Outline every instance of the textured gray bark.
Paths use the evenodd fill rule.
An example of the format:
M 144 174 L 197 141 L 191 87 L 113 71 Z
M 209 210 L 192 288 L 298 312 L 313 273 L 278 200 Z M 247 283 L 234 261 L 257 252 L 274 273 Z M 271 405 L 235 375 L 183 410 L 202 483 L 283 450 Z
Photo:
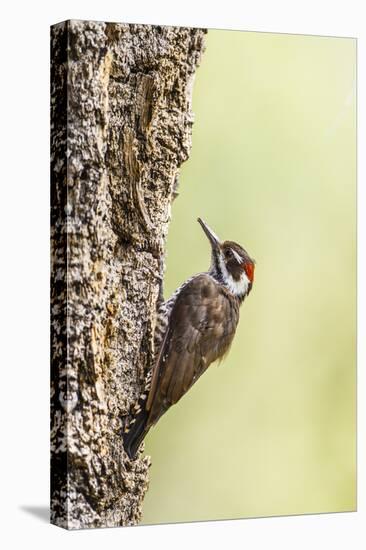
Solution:
M 123 450 L 121 434 L 132 406 L 142 390 L 147 373 L 152 366 L 155 311 L 164 269 L 164 250 L 179 167 L 188 157 L 191 145 L 191 99 L 193 79 L 203 48 L 204 31 L 196 29 L 74 21 L 54 25 L 51 30 L 51 430 L 51 522 L 66 528 L 113 526 L 137 524 L 141 517 L 143 499 L 147 489 L 150 458 L 141 456 L 131 462 Z

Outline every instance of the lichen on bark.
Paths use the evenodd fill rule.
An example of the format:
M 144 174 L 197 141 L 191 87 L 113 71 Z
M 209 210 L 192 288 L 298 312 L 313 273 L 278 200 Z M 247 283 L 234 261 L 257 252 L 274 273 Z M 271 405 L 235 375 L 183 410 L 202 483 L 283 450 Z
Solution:
M 143 499 L 147 489 L 150 458 L 141 454 L 132 462 L 123 451 L 121 434 L 131 408 L 142 390 L 147 373 L 152 366 L 155 311 L 164 272 L 164 252 L 172 202 L 180 166 L 188 157 L 191 145 L 192 112 L 191 103 L 193 80 L 203 49 L 204 29 L 78 21 L 68 21 L 51 27 L 51 522 L 68 529 L 137 524 L 141 517 Z

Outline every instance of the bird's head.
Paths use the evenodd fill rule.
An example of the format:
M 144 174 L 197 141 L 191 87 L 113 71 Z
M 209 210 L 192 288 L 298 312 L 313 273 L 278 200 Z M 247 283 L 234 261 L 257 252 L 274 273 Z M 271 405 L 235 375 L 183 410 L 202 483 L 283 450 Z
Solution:
M 240 299 L 244 299 L 249 293 L 253 285 L 255 262 L 244 249 L 238 244 L 232 241 L 221 241 L 202 219 L 198 217 L 198 221 L 210 242 L 212 252 L 210 274 Z

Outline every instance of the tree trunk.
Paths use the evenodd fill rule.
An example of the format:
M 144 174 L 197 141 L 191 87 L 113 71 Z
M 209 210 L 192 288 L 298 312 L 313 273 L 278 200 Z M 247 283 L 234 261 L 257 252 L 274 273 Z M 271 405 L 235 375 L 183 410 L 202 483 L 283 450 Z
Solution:
M 51 30 L 51 412 L 51 522 L 69 529 L 137 524 L 141 517 L 142 502 L 148 486 L 149 456 L 130 461 L 123 449 L 121 434 L 133 404 L 137 401 L 147 374 L 152 367 L 155 312 L 164 272 L 164 252 L 172 200 L 175 194 L 179 166 L 188 158 L 191 145 L 191 98 L 194 75 L 203 49 L 204 30 L 197 29 L 76 21 L 55 24 Z

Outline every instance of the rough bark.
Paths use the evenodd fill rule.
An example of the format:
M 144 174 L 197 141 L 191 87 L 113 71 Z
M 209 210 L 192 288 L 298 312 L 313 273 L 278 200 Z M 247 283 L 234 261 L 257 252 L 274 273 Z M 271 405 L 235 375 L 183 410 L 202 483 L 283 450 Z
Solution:
M 202 52 L 204 31 L 195 29 L 78 21 L 68 21 L 51 28 L 51 379 L 51 522 L 68 529 L 137 524 L 141 516 L 143 499 L 148 486 L 149 457 L 141 455 L 131 462 L 123 450 L 121 434 L 132 406 L 142 390 L 147 373 L 152 366 L 155 312 L 164 270 L 164 249 L 179 167 L 187 158 L 191 147 L 191 97 L 194 74 Z

